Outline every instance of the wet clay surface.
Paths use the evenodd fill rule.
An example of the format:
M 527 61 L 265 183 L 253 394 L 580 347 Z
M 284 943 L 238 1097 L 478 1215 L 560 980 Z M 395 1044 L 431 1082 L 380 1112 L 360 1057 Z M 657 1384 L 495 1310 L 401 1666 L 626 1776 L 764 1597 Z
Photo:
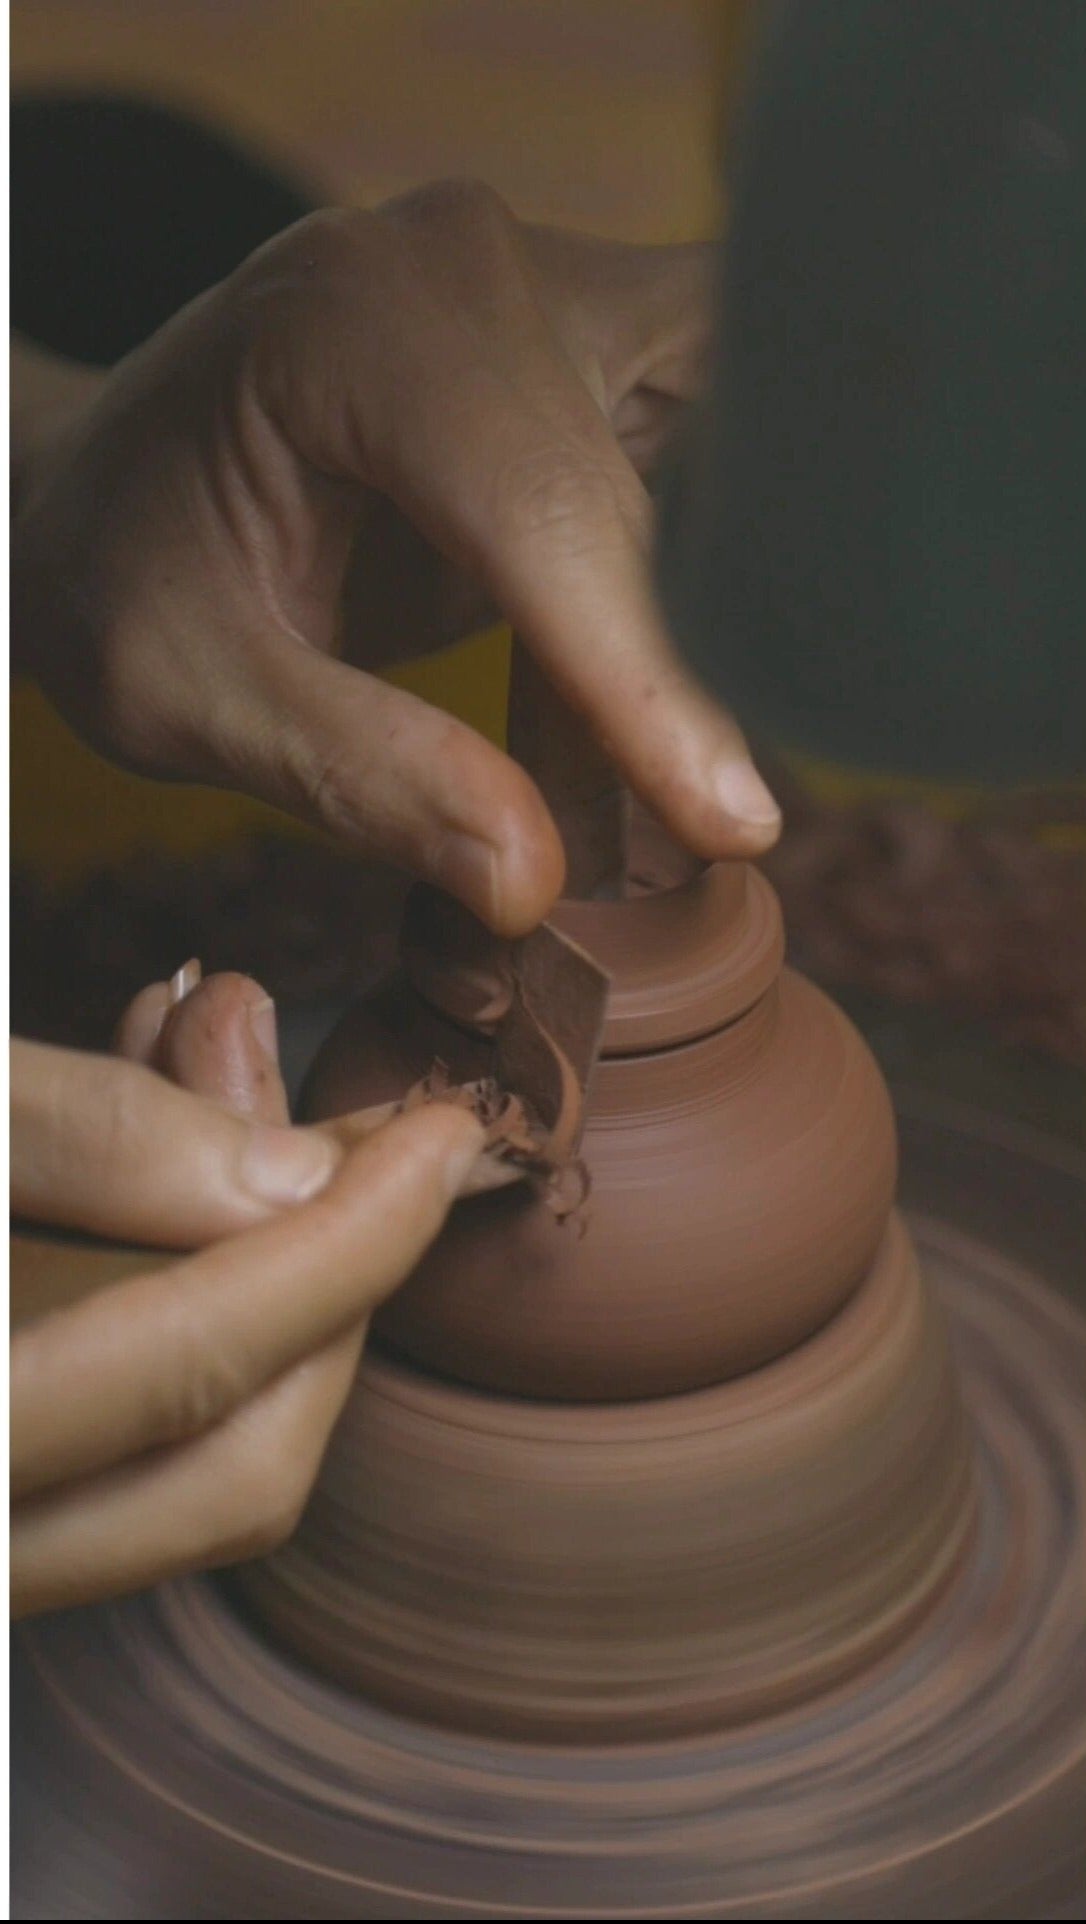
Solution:
M 1080 1603 L 1086 1582 L 1086 1322 L 1059 1291 L 1080 1279 L 1083 1176 L 1072 1157 L 960 1137 L 945 1126 L 928 1132 L 920 1186 L 939 1211 L 913 1218 L 920 1272 L 894 1219 L 844 1306 L 781 1359 L 724 1384 L 640 1403 L 560 1404 L 446 1385 L 370 1351 L 298 1538 L 278 1557 L 223 1578 L 190 1579 L 125 1603 L 40 1620 L 18 1631 L 15 1661 L 15 1917 L 1021 1917 L 1078 1915 L 1086 1893 L 1080 1809 L 1086 1792 L 1086 1640 Z M 394 1084 L 413 1033 L 434 1014 L 401 988 L 382 1011 L 383 1073 Z M 463 1073 L 492 1043 L 447 1024 Z M 748 1017 L 718 1033 L 763 1058 Z M 993 1205 L 1000 1201 L 998 1246 L 977 1232 Z
M 283 1550 L 237 1574 L 232 1588 L 283 1647 L 365 1697 L 460 1730 L 549 1741 L 648 1741 L 726 1727 L 826 1688 L 899 1639 L 956 1570 L 976 1524 L 971 1453 L 939 1312 L 922 1284 L 906 1233 L 895 1218 L 861 1289 L 823 1331 L 769 1368 L 693 1394 L 614 1405 L 560 1405 L 470 1393 L 370 1352 L 299 1530 Z
M 1036 1272 L 939 1219 L 913 1222 L 922 1266 L 949 1321 L 975 1444 L 977 1512 L 970 1540 L 946 1583 L 895 1647 L 801 1703 L 697 1737 L 611 1746 L 475 1738 L 383 1710 L 324 1683 L 255 1635 L 213 1579 L 190 1580 L 128 1603 L 40 1622 L 19 1633 L 13 1682 L 17 1712 L 14 1917 L 764 1917 L 769 1918 L 1077 1916 L 1086 1890 L 1080 1809 L 1086 1792 L 1086 1636 L 1080 1603 L 1086 1582 L 1086 1438 L 1080 1389 L 1086 1367 L 1086 1322 L 1057 1292 L 1060 1265 Z M 558 1592 L 575 1598 L 575 1571 L 555 1571 Z
M 826 997 L 788 973 L 748 1018 L 680 1050 L 600 1060 L 581 1152 L 592 1175 L 590 1228 L 580 1237 L 564 1233 L 541 1201 L 520 1189 L 464 1203 L 424 1260 L 375 1321 L 381 1340 L 424 1367 L 500 1392 L 591 1401 L 671 1394 L 720 1381 L 780 1354 L 823 1324 L 858 1285 L 882 1235 L 895 1181 L 895 1143 L 889 1099 L 864 1044 Z M 360 1007 L 337 1034 L 323 1091 L 329 1108 L 349 1107 L 401 1091 L 437 1055 L 459 1080 L 487 1072 L 486 1044 L 472 1042 L 401 991 L 391 990 Z
M 822 993 L 781 966 L 780 922 L 771 890 L 744 869 L 671 872 L 633 843 L 621 889 L 611 890 L 618 821 L 586 865 L 593 898 L 562 905 L 554 924 L 612 984 L 602 1029 L 563 1007 L 558 976 L 510 975 L 490 939 L 444 926 L 432 899 L 408 912 L 400 973 L 354 1009 L 317 1062 L 306 1097 L 311 1120 L 433 1096 L 434 1064 L 468 1101 L 493 1088 L 496 1126 L 533 1144 L 533 1104 L 557 1158 L 579 1145 L 595 1181 L 588 1235 L 572 1235 L 524 1184 L 460 1204 L 443 1238 L 379 1318 L 299 1530 L 282 1552 L 220 1578 L 188 1579 L 126 1603 L 39 1621 L 20 1633 L 15 1673 L 20 1735 L 15 1916 L 456 1917 L 1015 1917 L 1076 1915 L 1086 1897 L 1080 1805 L 1086 1792 L 1086 1421 L 1086 1321 L 1059 1293 L 1078 1273 L 1057 1233 L 1037 1261 L 1015 1259 L 1017 1220 L 997 1246 L 956 1223 L 956 1179 L 947 1215 L 914 1218 L 920 1263 L 893 1205 L 897 1147 L 888 1096 L 866 1046 Z M 502 1047 L 511 984 L 527 1023 Z M 590 797 L 569 794 L 571 822 L 591 815 Z
M 862 1283 L 884 1231 L 897 1177 L 893 1117 L 878 1069 L 855 1029 L 817 989 L 782 967 L 780 914 L 768 885 L 743 865 L 668 870 L 665 843 L 634 847 L 632 874 L 645 878 L 621 901 L 563 902 L 553 919 L 610 979 L 600 1058 L 591 1082 L 581 1149 L 592 1183 L 589 1233 L 561 1235 L 539 1197 L 521 1187 L 463 1203 L 414 1273 L 374 1320 L 375 1335 L 390 1351 L 433 1373 L 503 1394 L 590 1402 L 669 1396 L 724 1381 L 781 1355 L 824 1325 Z M 506 1005 L 500 946 L 452 905 L 423 894 L 408 907 L 402 973 L 350 1011 L 321 1051 L 302 1098 L 306 1116 L 323 1119 L 399 1096 L 440 1059 L 456 1082 L 499 1074 L 504 1063 L 493 1037 Z M 553 1034 L 562 1010 L 554 979 L 535 1004 L 545 1034 Z M 529 1078 L 513 1090 L 530 1096 L 540 1073 L 530 1053 L 504 1067 Z

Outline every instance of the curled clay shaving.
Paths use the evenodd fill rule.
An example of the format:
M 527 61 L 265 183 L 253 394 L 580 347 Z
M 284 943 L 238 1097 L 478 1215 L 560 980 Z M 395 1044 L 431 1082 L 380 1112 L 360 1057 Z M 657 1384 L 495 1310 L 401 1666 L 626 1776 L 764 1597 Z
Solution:
M 590 1225 L 591 1213 L 588 1206 L 591 1193 L 591 1174 L 583 1158 L 578 1157 L 557 1169 L 549 1177 L 542 1197 L 560 1225 L 572 1220 L 577 1226 L 578 1241 L 584 1238 Z
M 522 1172 L 561 1225 L 575 1219 L 580 1238 L 586 1233 L 589 1220 L 587 1205 L 591 1189 L 591 1176 L 581 1158 L 562 1159 L 554 1155 L 552 1134 L 533 1116 L 529 1103 L 502 1088 L 493 1077 L 460 1084 L 452 1082 L 446 1063 L 436 1058 L 427 1075 L 411 1086 L 397 1108 L 407 1114 L 428 1103 L 442 1101 L 470 1110 L 485 1130 L 484 1161 Z M 494 1186 L 481 1182 L 479 1188 Z

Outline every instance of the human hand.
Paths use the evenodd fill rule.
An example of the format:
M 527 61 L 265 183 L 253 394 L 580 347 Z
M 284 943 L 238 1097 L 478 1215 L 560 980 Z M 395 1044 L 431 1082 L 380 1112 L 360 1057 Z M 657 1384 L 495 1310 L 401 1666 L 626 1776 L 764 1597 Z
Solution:
M 138 1243 L 199 1247 L 199 1253 L 91 1292 L 57 1313 L 17 1326 L 11 1350 L 12 1606 L 16 1616 L 130 1591 L 188 1569 L 240 1560 L 269 1550 L 293 1530 L 355 1373 L 369 1315 L 406 1275 L 436 1233 L 477 1156 L 483 1131 L 463 1110 L 437 1103 L 396 1119 L 349 1152 L 317 1130 L 290 1129 L 276 1055 L 273 1007 L 258 986 L 244 977 L 219 975 L 172 1002 L 166 983 L 142 992 L 118 1032 L 121 1062 L 16 1041 L 12 1050 L 12 1187 L 16 1215 Z M 14 1263 L 13 1321 L 26 1315 Z
M 705 338 L 705 249 L 624 247 L 524 225 L 486 188 L 453 184 L 424 190 L 372 213 L 339 211 L 313 216 L 268 244 L 125 361 L 35 452 L 12 540 L 15 645 L 72 722 L 107 753 L 144 772 L 243 788 L 442 885 L 502 934 L 522 934 L 544 916 L 562 884 L 563 852 L 541 797 L 525 773 L 467 727 L 367 673 L 400 656 L 451 642 L 495 609 L 508 618 L 574 707 L 590 721 L 632 786 L 692 850 L 709 859 L 761 851 L 775 838 L 779 820 L 733 721 L 696 686 L 674 657 L 650 584 L 651 505 L 644 481 L 678 410 L 696 390 Z

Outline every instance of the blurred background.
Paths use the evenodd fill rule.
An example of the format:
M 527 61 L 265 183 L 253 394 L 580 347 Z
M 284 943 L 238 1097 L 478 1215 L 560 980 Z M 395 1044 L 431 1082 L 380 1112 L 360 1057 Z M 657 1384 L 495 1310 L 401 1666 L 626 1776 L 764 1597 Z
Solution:
M 16 112 L 12 167 L 13 295 L 32 277 L 35 249 L 62 244 L 47 199 L 65 183 L 50 173 L 50 114 L 61 95 L 162 104 L 243 149 L 270 231 L 318 201 L 372 203 L 432 178 L 463 173 L 489 180 L 521 214 L 635 241 L 709 237 L 727 221 L 716 156 L 742 95 L 759 16 L 756 0 L 221 0 L 12 0 L 11 65 Z M 12 1024 L 21 1032 L 101 1046 L 128 995 L 198 953 L 206 968 L 242 967 L 260 976 L 284 1007 L 330 1006 L 386 961 L 402 881 L 366 870 L 258 805 L 196 789 L 153 785 L 115 771 L 74 740 L 33 688 L 16 689 L 12 709 Z M 795 957 L 822 979 L 882 1005 L 930 1009 L 929 1047 L 944 1057 L 962 1016 L 1014 1048 L 1017 1081 L 1044 1078 L 1043 1062 L 1086 1063 L 1086 865 L 1081 792 L 989 794 L 967 784 L 921 784 L 880 770 L 788 755 L 770 738 L 758 750 L 786 808 L 787 834 L 767 866 L 782 893 Z M 505 704 L 507 637 L 494 632 L 398 677 L 500 740 Z M 142 329 L 139 300 L 120 284 L 109 313 L 73 316 L 64 294 L 38 317 L 37 338 L 63 346 L 73 326 L 87 358 L 114 359 Z M 133 188 L 170 214 L 169 149 Z M 209 186 L 219 230 L 228 226 L 220 184 Z

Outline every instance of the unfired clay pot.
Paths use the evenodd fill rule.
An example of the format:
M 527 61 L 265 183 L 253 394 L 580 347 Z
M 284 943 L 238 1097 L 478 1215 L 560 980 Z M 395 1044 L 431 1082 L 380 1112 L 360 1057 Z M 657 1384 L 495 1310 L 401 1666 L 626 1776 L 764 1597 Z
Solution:
M 782 931 L 776 898 L 757 870 L 738 865 L 691 869 L 669 885 L 613 902 L 564 902 L 553 919 L 610 972 L 612 984 L 602 1055 L 592 1088 L 582 1151 L 592 1188 L 583 1222 L 558 1226 L 546 1202 L 525 1185 L 460 1204 L 440 1240 L 374 1323 L 380 1345 L 434 1373 L 504 1394 L 586 1401 L 661 1397 L 720 1382 L 776 1358 L 823 1326 L 859 1284 L 873 1260 L 893 1198 L 897 1165 L 892 1111 L 876 1065 L 854 1029 L 822 993 L 782 965 Z M 494 1045 L 463 1022 L 480 971 L 473 955 L 470 983 L 447 948 L 420 956 L 417 917 L 408 916 L 407 972 L 355 1008 L 331 1037 L 313 1069 L 304 1100 L 311 1117 L 335 1115 L 402 1093 L 439 1059 L 464 1079 L 490 1071 Z
M 903 1225 L 893 1217 L 862 1288 L 822 1332 L 761 1371 L 718 1387 L 636 1403 L 577 1406 L 499 1398 L 447 1384 L 370 1352 L 299 1531 L 283 1550 L 234 1579 L 265 1627 L 294 1654 L 370 1700 L 466 1731 L 569 1742 L 647 1741 L 726 1727 L 802 1699 L 854 1672 L 900 1639 L 943 1588 L 969 1540 L 975 1508 L 970 1456 L 940 1318 L 920 1280 Z
M 284 1550 L 233 1579 L 246 1607 L 291 1652 L 370 1699 L 461 1729 L 532 1738 L 606 1742 L 714 1729 L 797 1700 L 852 1672 L 900 1638 L 947 1581 L 971 1534 L 974 1503 L 970 1457 L 941 1324 L 893 1207 L 896 1147 L 890 1105 L 872 1057 L 838 1009 L 782 963 L 780 914 L 768 884 L 750 867 L 697 868 L 656 844 L 625 899 L 562 904 L 555 920 L 611 972 L 612 992 L 582 1147 L 592 1187 L 584 1221 L 562 1223 L 526 1184 L 460 1204 L 433 1250 L 376 1321 L 366 1361 L 299 1531 Z M 305 1098 L 309 1115 L 328 1116 L 401 1094 L 440 1058 L 458 1080 L 487 1072 L 494 1044 L 471 1026 L 472 1006 L 490 1006 L 485 941 L 452 939 L 424 898 L 405 921 L 404 971 L 345 1018 L 316 1063 Z
M 586 1216 L 562 1224 L 528 1188 L 462 1203 L 433 1253 L 380 1318 L 297 1535 L 272 1558 L 24 1628 L 17 1649 L 18 1917 L 1065 1917 L 1081 1914 L 1086 1475 L 1081 1398 L 1086 1325 L 1047 1281 L 951 1226 L 916 1216 L 925 1274 L 891 1202 L 895 1155 L 889 1107 L 870 1057 L 839 1012 L 782 964 L 777 905 L 758 875 L 742 868 L 697 871 L 671 858 L 637 862 L 626 898 L 563 905 L 559 920 L 611 970 L 614 990 L 582 1148 L 594 1184 Z M 401 976 L 349 1016 L 313 1072 L 311 1114 L 402 1096 L 439 1055 L 457 1077 L 486 1072 L 495 1044 L 476 1031 L 489 994 L 486 941 L 435 940 L 434 899 L 420 898 L 405 925 Z

